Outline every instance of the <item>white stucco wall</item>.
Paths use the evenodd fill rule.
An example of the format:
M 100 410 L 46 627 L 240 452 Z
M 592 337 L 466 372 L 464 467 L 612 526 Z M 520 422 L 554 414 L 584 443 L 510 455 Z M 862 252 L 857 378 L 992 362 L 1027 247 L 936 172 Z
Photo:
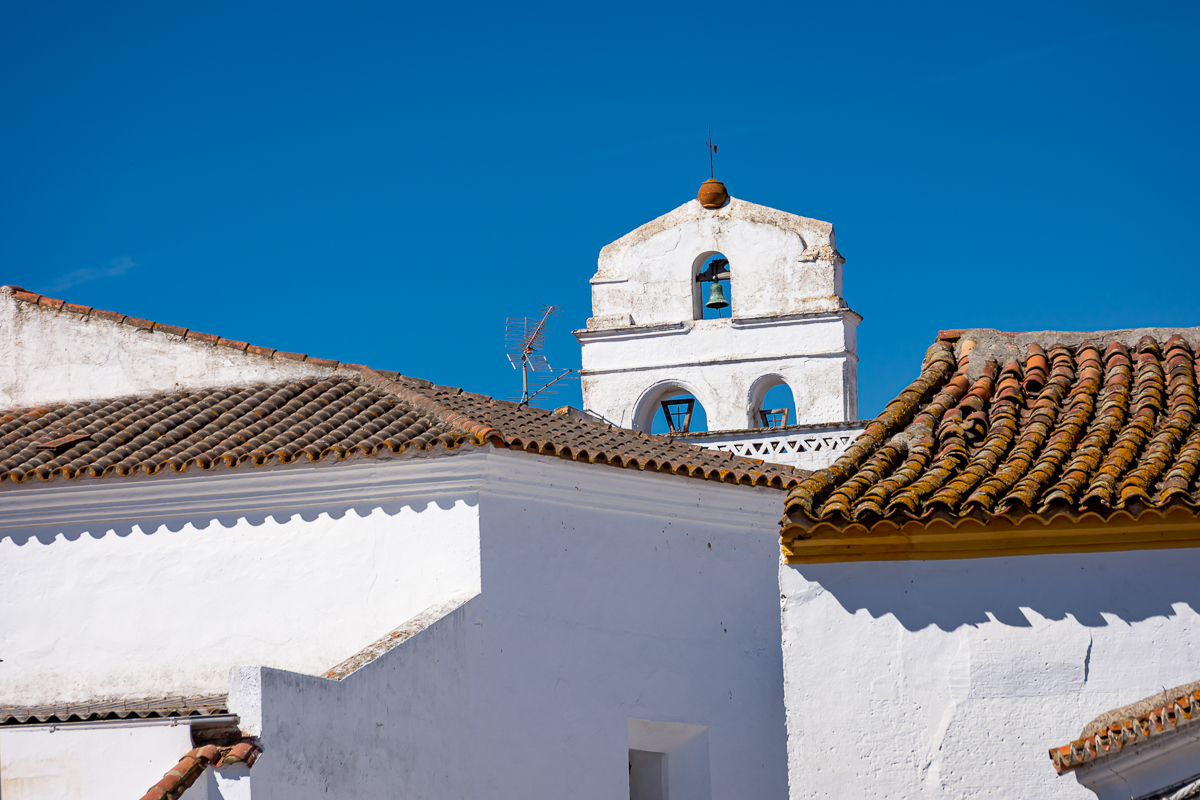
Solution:
M 647 429 L 660 400 L 673 393 L 693 393 L 706 410 L 709 430 L 732 430 L 758 426 L 758 406 L 768 385 L 787 383 L 796 399 L 796 423 L 834 422 L 857 418 L 856 327 L 861 318 L 842 299 L 842 264 L 831 225 L 731 198 L 721 209 L 705 209 L 694 200 L 624 236 L 601 251 L 592 285 L 593 314 L 586 329 L 575 332 L 582 346 L 582 388 L 585 409 L 624 426 Z M 731 318 L 699 320 L 696 277 L 707 257 L 720 252 L 730 260 Z
M 226 691 L 228 670 L 235 664 L 252 663 L 315 674 L 330 669 L 432 603 L 479 586 L 478 513 L 473 485 L 455 478 L 475 457 L 467 452 L 450 459 L 364 460 L 354 464 L 242 469 L 237 471 L 12 485 L 0 488 L 0 656 L 0 706 Z
M 126 800 L 141 797 L 193 748 L 189 726 L 185 724 L 172 725 L 168 722 L 108 723 L 93 724 L 21 726 L 0 728 L 0 796 L 5 800 Z M 189 792 L 185 794 L 186 800 L 209 800 Z M 241 800 L 232 796 L 224 800 Z
M 705 790 L 719 800 L 786 797 L 786 749 L 779 625 L 777 520 L 783 492 L 732 487 L 690 479 L 576 464 L 524 454 L 495 451 L 480 496 L 482 594 L 341 683 L 276 671 L 260 671 L 261 708 L 245 714 L 259 717 L 265 752 L 254 767 L 255 800 L 387 796 L 455 798 L 626 798 L 630 719 L 701 726 L 710 774 L 690 782 L 680 777 L 671 800 L 697 800 Z M 678 766 L 705 761 L 691 751 L 676 758 Z
M 1196 678 L 1200 654 L 1200 591 L 1193 577 L 1200 566 L 1200 550 L 1176 550 L 923 562 L 889 562 L 788 566 L 781 569 L 791 797 L 928 798 L 994 797 L 1083 799 L 1094 796 L 1071 776 L 1057 777 L 1046 751 L 1077 738 L 1085 723 L 1104 712 Z
M 758 416 L 764 384 L 785 384 L 792 390 L 796 411 L 792 424 L 836 422 L 857 418 L 856 314 L 850 312 L 755 320 L 725 319 L 688 321 L 654 330 L 629 328 L 576 332 L 582 346 L 584 408 L 622 426 L 648 431 L 660 401 L 673 394 L 692 393 L 705 409 L 709 430 L 736 430 L 760 426 Z
M 14 408 L 49 403 L 121 396 L 125 395 L 279 381 L 308 376 L 333 374 L 336 370 L 313 363 L 270 358 L 175 335 L 17 301 L 8 289 L 0 292 L 0 408 Z
M 593 285 L 593 317 L 598 320 L 615 315 L 630 315 L 633 325 L 652 325 L 694 318 L 694 278 L 704 257 L 718 252 L 730 259 L 732 316 L 753 317 L 836 311 L 846 306 L 841 300 L 841 259 L 837 257 L 833 225 L 732 198 L 720 209 L 706 209 L 693 199 L 671 212 L 632 231 L 601 250 Z

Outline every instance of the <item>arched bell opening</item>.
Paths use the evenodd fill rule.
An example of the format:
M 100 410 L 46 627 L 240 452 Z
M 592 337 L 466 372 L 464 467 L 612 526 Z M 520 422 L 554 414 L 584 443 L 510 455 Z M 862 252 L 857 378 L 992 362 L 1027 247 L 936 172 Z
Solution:
M 653 388 L 645 393 L 638 404 L 634 420 L 634 426 L 637 430 L 658 434 L 703 432 L 708 430 L 706 411 L 702 404 L 688 387 L 676 384 L 664 384 Z
M 779 428 L 797 424 L 794 396 L 791 389 L 780 375 L 768 375 L 758 379 L 752 387 L 749 400 L 749 428 Z
M 732 316 L 732 300 L 730 262 L 723 254 L 713 251 L 708 251 L 697 257 L 693 265 L 694 282 L 693 287 L 693 305 L 694 319 L 708 319 L 727 318 Z

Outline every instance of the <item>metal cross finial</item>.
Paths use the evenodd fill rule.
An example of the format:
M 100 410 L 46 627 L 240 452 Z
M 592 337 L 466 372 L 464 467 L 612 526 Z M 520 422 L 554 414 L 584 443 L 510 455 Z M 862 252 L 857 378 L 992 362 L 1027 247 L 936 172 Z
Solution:
M 713 156 L 717 150 L 717 146 L 712 143 L 711 130 L 711 123 L 708 127 L 709 131 L 708 140 L 707 144 L 710 152 L 710 179 L 715 179 L 715 176 L 713 166 Z

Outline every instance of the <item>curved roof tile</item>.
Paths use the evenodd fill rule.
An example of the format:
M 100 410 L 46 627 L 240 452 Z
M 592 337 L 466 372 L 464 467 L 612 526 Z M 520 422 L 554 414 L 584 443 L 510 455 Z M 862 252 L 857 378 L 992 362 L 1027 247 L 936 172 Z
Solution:
M 1177 506 L 1200 509 L 1200 419 L 1197 388 L 1200 357 L 1184 335 L 1141 335 L 1130 347 L 1117 334 L 1062 335 L 1077 342 L 1026 341 L 1024 354 L 997 360 L 995 354 L 1013 351 L 1013 346 L 980 348 L 961 332 L 949 332 L 928 349 L 919 377 L 885 408 L 837 462 L 801 481 L 788 495 L 783 526 L 784 542 L 810 538 L 815 532 L 857 526 L 869 530 L 882 522 L 891 529 L 914 522 L 1008 519 L 1096 516 L 1103 519 L 1122 511 L 1134 516 Z M 1015 337 L 990 331 L 992 337 Z

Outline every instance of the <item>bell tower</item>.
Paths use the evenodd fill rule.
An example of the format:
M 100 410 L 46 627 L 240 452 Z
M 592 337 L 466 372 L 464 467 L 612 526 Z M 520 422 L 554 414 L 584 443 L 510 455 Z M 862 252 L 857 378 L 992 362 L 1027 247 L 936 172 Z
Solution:
M 856 327 L 862 318 L 842 298 L 842 258 L 836 249 L 833 225 L 732 198 L 718 181 L 706 181 L 697 198 L 621 237 L 601 250 L 596 274 L 591 278 L 593 314 L 585 329 L 574 332 L 582 347 L 582 386 L 584 408 L 618 425 L 648 432 L 662 400 L 689 394 L 705 409 L 709 431 L 729 431 L 763 427 L 762 404 L 768 390 L 783 383 L 791 389 L 797 415 L 788 426 L 857 420 Z

